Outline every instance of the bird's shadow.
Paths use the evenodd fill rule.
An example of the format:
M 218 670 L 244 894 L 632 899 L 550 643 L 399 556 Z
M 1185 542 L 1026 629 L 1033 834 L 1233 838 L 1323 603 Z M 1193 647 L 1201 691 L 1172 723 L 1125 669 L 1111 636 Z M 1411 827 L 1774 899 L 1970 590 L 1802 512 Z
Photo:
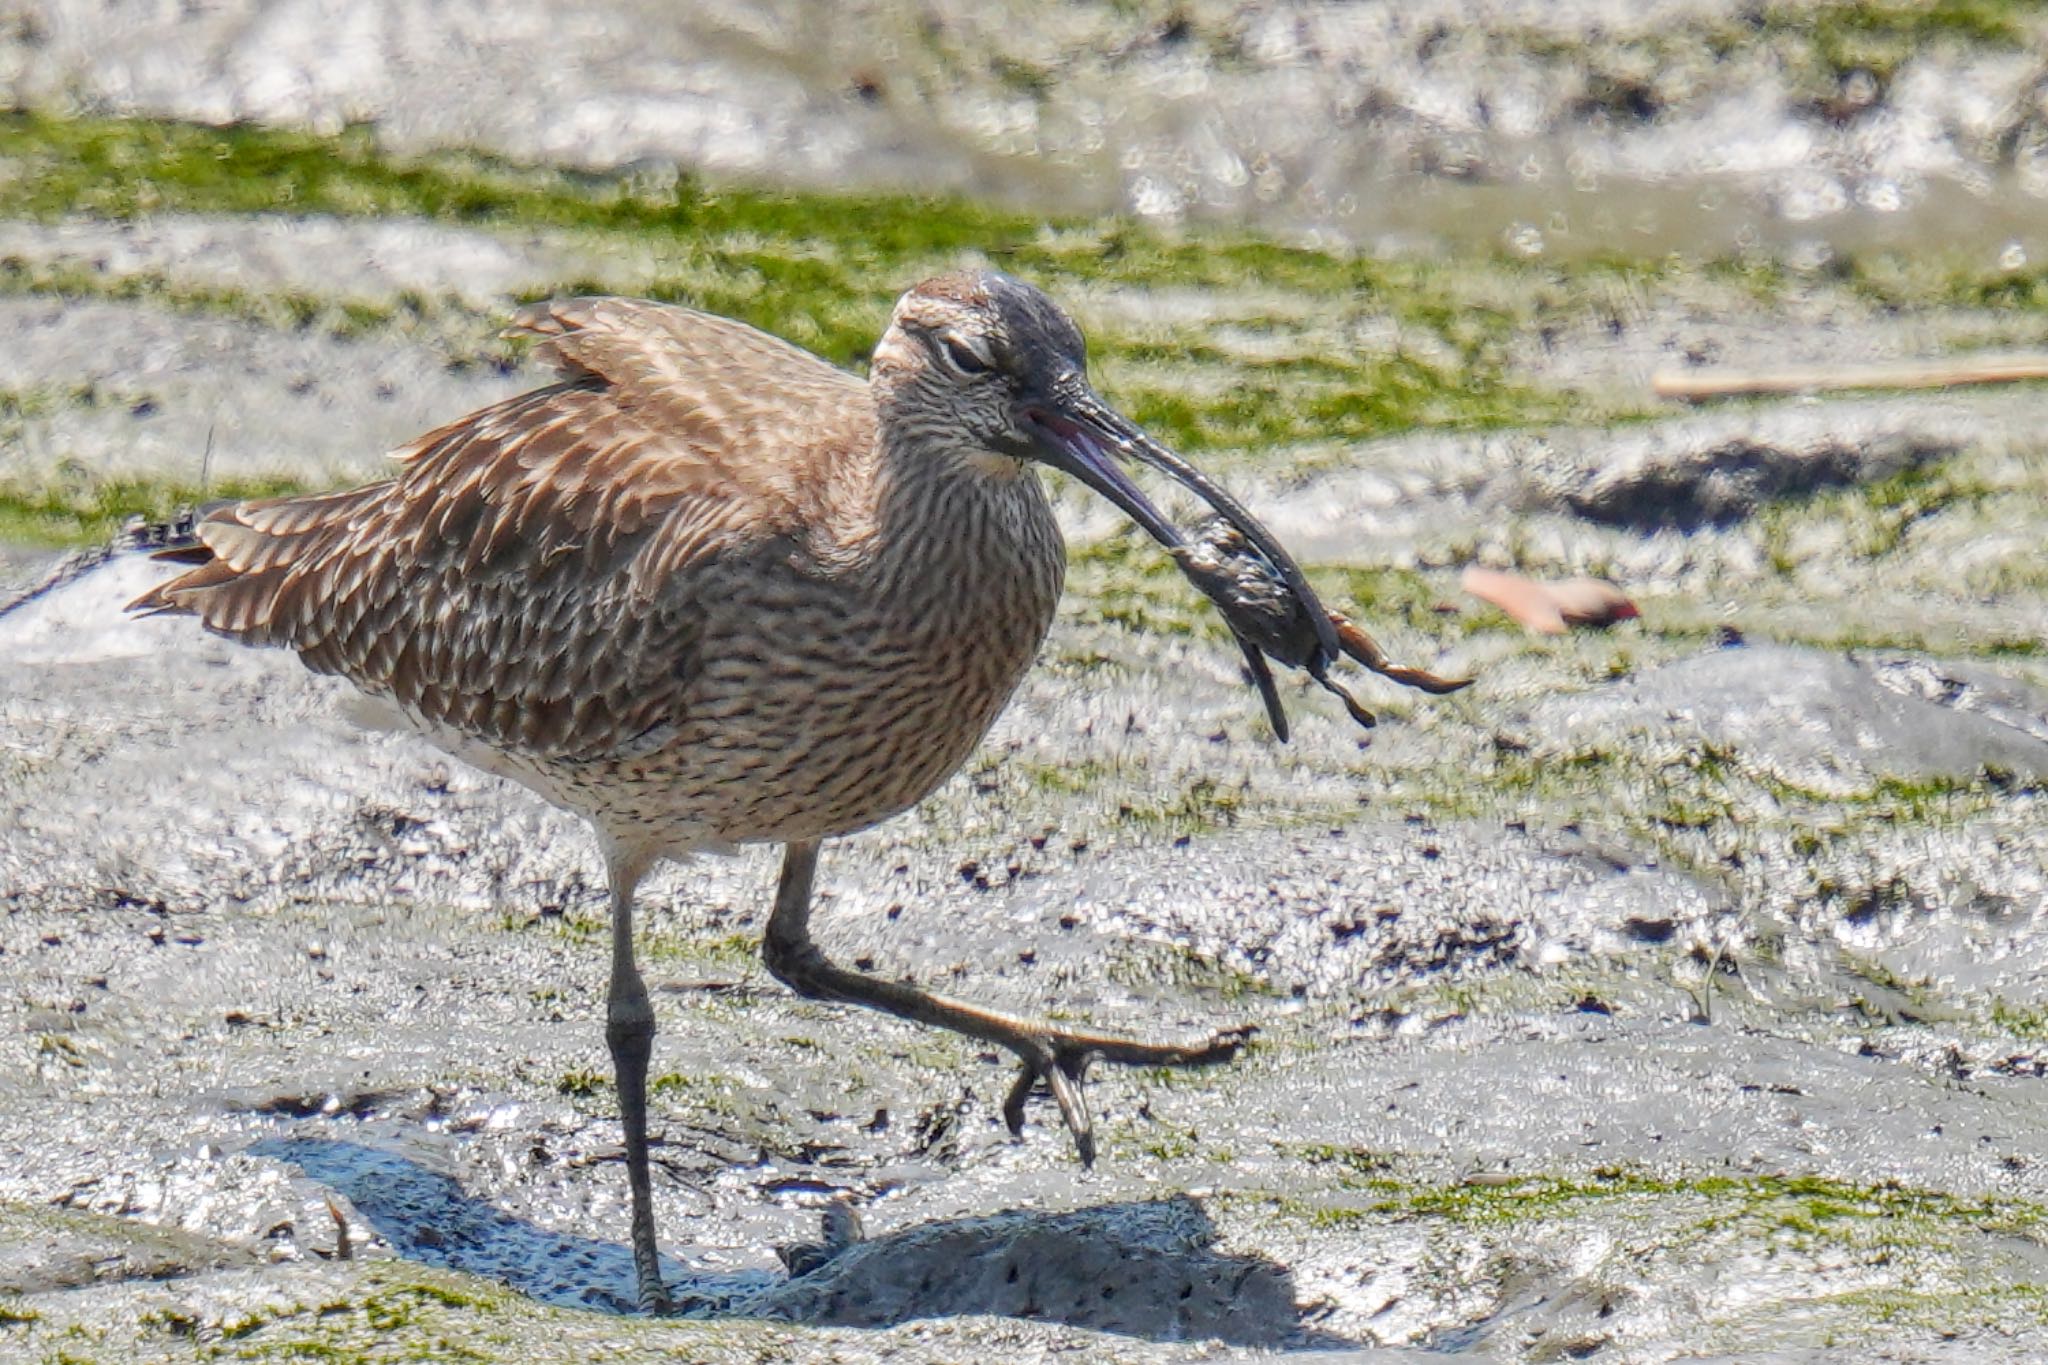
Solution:
M 1295 1301 L 1291 1274 L 1274 1261 L 1216 1251 L 1216 1227 L 1195 1199 L 1177 1195 L 1163 1200 L 1109 1203 L 1060 1214 L 1020 1211 L 926 1223 L 852 1246 L 800 1277 L 760 1272 L 710 1273 L 665 1258 L 664 1273 L 679 1301 L 697 1315 L 770 1319 L 824 1326 L 885 1327 L 917 1319 L 974 1314 L 1040 1320 L 1159 1341 L 1215 1339 L 1242 1346 L 1297 1348 L 1351 1344 L 1312 1331 Z M 430 1170 L 405 1154 L 335 1139 L 291 1135 L 263 1140 L 250 1153 L 287 1162 L 348 1199 L 362 1219 L 401 1257 L 494 1279 L 543 1303 L 602 1311 L 629 1311 L 634 1273 L 627 1246 L 544 1229 L 471 1196 L 454 1177 Z

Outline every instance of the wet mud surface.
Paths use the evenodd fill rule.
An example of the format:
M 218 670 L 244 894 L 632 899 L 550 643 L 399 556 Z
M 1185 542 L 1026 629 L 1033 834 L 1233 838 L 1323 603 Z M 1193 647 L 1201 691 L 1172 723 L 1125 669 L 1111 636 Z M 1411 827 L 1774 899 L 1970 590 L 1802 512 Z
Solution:
M 654 889 L 646 936 L 657 996 L 657 1191 L 673 1278 L 702 1325 L 618 1321 L 639 1345 L 775 1358 L 774 1323 L 807 1324 L 824 1359 L 843 1328 L 890 1329 L 889 1352 L 942 1358 L 1007 1321 L 1039 1350 L 1089 1331 L 1105 1356 L 1270 1347 L 1348 1352 L 1409 1343 L 1524 1359 L 1784 1346 L 1797 1359 L 1847 1338 L 1868 1354 L 1921 1360 L 1958 1332 L 1986 1359 L 2030 1353 L 2048 1145 L 2039 1018 L 2048 691 L 2024 669 L 1786 644 L 1690 645 L 1626 677 L 1518 700 L 1505 667 L 1466 701 L 1407 702 L 1367 749 L 1334 706 L 1302 692 L 1297 743 L 1278 750 L 1218 643 L 1156 641 L 1068 619 L 1050 654 L 1123 653 L 1080 687 L 1056 664 L 1037 673 L 977 767 L 912 816 L 829 850 L 819 931 L 828 951 L 984 1001 L 1151 1032 L 1256 1023 L 1258 1046 L 1227 1069 L 1092 1078 L 1105 1157 L 1082 1173 L 1047 1110 L 1013 1143 L 995 1112 L 1008 1067 L 960 1042 L 787 997 L 752 957 L 774 869 L 765 851 L 675 869 Z M 520 1338 L 522 1313 L 616 1314 L 628 1289 L 623 1182 L 600 1027 L 603 903 L 594 848 L 576 823 L 406 737 L 356 730 L 337 686 L 169 621 L 125 621 L 117 608 L 162 569 L 122 555 L 1 614 L 9 837 L 0 854 L 10 1099 L 0 1110 L 12 1331 L 29 1343 L 112 1313 L 283 1342 L 333 1316 L 477 1319 Z M 1540 770 L 1611 753 L 1609 782 L 1508 819 L 1373 791 L 1373 777 L 1489 751 Z M 1727 810 L 1697 821 L 1710 858 L 1601 816 L 1634 783 L 1710 754 L 1732 771 L 1723 798 L 1831 809 L 1828 822 Z M 791 1279 L 774 1250 L 805 1245 L 835 1203 L 859 1209 L 866 1239 Z M 1944 810 L 1859 823 L 1852 811 L 1911 785 Z M 1194 774 L 1177 811 L 1135 809 Z
M 331 128 L 372 118 L 376 144 L 628 171 L 630 205 L 682 203 L 676 176 L 785 186 L 940 186 L 1037 210 L 1122 210 L 1005 245 L 1073 306 L 1106 393 L 1192 445 L 1397 662 L 1478 679 L 1427 698 L 1351 671 L 1370 735 L 1298 677 L 1281 680 L 1294 740 L 1278 745 L 1219 619 L 1166 561 L 1069 487 L 1055 494 L 1070 535 L 1069 598 L 1037 669 L 979 755 L 925 805 L 828 850 L 820 873 L 820 944 L 836 959 L 995 1006 L 1149 1035 L 1254 1025 L 1255 1045 L 1227 1068 L 1090 1077 L 1102 1158 L 1084 1172 L 1054 1110 L 1036 1100 L 1021 1142 L 997 1113 L 1011 1067 L 965 1041 L 791 997 L 757 959 L 776 863 L 770 850 L 659 871 L 642 895 L 657 1017 L 655 1195 L 681 1320 L 630 1315 L 625 1181 L 608 1061 L 602 866 L 587 830 L 407 736 L 360 728 L 345 688 L 188 623 L 127 619 L 119 608 L 167 570 L 130 551 L 73 557 L 118 486 L 174 504 L 227 488 L 324 487 L 376 476 L 384 451 L 537 378 L 492 334 L 517 300 L 561 290 L 647 291 L 740 312 L 853 360 L 896 288 L 876 260 L 800 216 L 769 232 L 378 215 L 342 195 L 308 215 L 10 200 L 0 225 L 0 1359 L 2033 1361 L 2048 1352 L 2048 444 L 2040 389 L 1740 403 L 1695 413 L 1653 408 L 1646 380 L 1664 370 L 2037 348 L 2043 146 L 2039 17 L 2023 6 L 699 7 L 671 28 L 629 3 L 469 10 L 239 2 L 156 10 L 112 28 L 79 3 L 0 15 L 0 87 L 35 106 Z M 1613 579 L 1642 610 L 1613 631 L 1535 639 L 1458 591 L 1465 565 Z M 1265 244 L 1144 237 L 1128 224 L 1244 223 L 1448 261 L 1403 272 L 1369 259 L 1356 277 Z M 1984 268 L 1952 277 L 1857 256 L 1878 240 L 1962 251 Z M 885 272 L 981 259 L 982 243 L 892 249 Z M 0 197 L 49 169 L 11 142 Z M 374 163 L 350 192 L 411 183 L 406 163 Z M 1407 404 L 1356 416 L 1358 395 L 1393 389 Z

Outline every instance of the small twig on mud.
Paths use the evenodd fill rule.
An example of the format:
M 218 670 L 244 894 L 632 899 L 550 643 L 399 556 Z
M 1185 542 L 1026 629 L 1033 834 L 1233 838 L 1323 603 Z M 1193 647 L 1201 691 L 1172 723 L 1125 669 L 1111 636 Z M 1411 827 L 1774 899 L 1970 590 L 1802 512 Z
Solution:
M 198 485 L 198 499 L 203 504 L 210 488 L 211 471 L 214 451 L 215 422 L 209 421 L 202 457 Z
M 348 1261 L 353 1257 L 353 1247 L 348 1222 L 334 1199 L 330 1195 L 326 1201 L 326 1205 L 337 1231 L 333 1260 Z
M 1656 397 L 1696 402 L 1707 399 L 1753 395 L 1873 389 L 1907 389 L 1940 388 L 2048 379 L 2048 354 L 1983 355 L 1895 363 L 1750 371 L 1741 370 L 1661 371 L 1651 378 Z

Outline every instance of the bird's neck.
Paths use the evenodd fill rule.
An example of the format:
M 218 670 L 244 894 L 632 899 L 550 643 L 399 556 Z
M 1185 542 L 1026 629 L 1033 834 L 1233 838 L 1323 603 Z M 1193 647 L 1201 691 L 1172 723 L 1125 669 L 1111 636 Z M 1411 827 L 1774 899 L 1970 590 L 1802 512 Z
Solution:
M 886 580 L 887 599 L 917 603 L 930 630 L 988 630 L 992 611 L 1008 612 L 1040 634 L 1051 617 L 1065 571 L 1065 547 L 1039 478 L 1027 465 L 997 453 L 932 442 L 878 439 L 875 446 L 870 567 Z

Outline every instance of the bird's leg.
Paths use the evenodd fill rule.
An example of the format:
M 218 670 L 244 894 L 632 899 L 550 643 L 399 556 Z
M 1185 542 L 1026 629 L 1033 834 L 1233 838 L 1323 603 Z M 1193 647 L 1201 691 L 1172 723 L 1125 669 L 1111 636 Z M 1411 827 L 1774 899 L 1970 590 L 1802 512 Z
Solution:
M 647 1129 L 646 1091 L 655 1020 L 649 997 L 634 958 L 632 912 L 634 889 L 647 864 L 608 850 L 608 868 L 612 897 L 612 968 L 607 1007 L 607 1042 L 613 1061 L 625 1144 L 631 1203 L 631 1245 L 637 1281 L 637 1304 L 643 1313 L 667 1313 L 671 1306 L 660 1272 L 652 1198 Z
M 1164 1044 L 1061 1028 L 1044 1021 L 1004 1014 L 920 990 L 911 985 L 846 970 L 829 962 L 810 937 L 808 926 L 811 890 L 819 854 L 816 840 L 789 843 L 763 950 L 769 973 L 803 996 L 866 1006 L 915 1022 L 937 1026 L 1007 1048 L 1022 1060 L 1020 1074 L 1002 1109 L 1012 1133 L 1021 1132 L 1025 1099 L 1041 1079 L 1050 1089 L 1085 1166 L 1093 1163 L 1092 1122 L 1080 1087 L 1088 1064 L 1095 1059 L 1126 1065 L 1201 1065 L 1229 1060 L 1253 1032 L 1247 1027 L 1224 1030 L 1189 1044 Z

